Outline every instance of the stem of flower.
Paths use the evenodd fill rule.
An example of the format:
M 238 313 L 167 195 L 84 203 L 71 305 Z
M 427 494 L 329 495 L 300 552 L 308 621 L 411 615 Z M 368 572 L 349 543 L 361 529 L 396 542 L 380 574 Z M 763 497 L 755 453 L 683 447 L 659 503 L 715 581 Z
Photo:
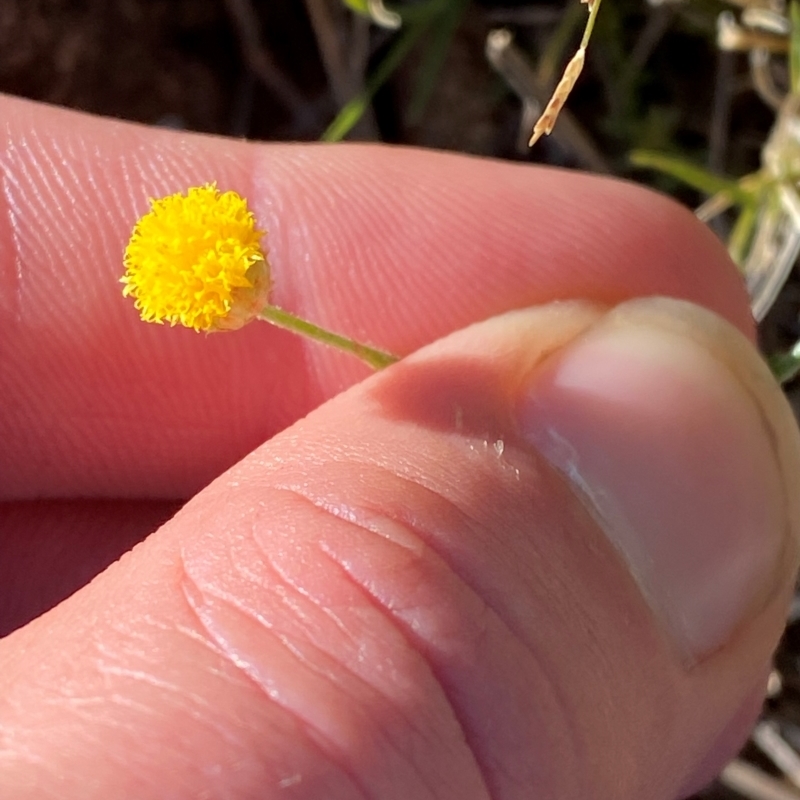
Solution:
M 373 348 L 315 325 L 276 306 L 268 305 L 260 313 L 260 318 L 265 320 L 279 327 L 349 353 L 359 358 L 376 370 L 384 368 L 398 361 L 398 357 L 390 353 Z

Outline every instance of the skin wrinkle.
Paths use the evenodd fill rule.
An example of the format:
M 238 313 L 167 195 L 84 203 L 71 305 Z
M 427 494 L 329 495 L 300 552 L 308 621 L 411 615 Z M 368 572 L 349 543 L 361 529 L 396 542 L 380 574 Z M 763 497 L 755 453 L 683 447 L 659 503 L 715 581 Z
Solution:
M 322 669 L 312 657 L 314 653 L 319 653 L 327 659 L 331 659 L 339 669 L 344 669 L 348 676 L 382 698 L 395 710 L 400 712 L 400 716 L 412 731 L 423 734 L 403 710 L 388 695 L 356 673 L 333 654 L 316 646 L 310 638 L 305 640 L 304 647 L 312 649 L 310 654 L 304 653 L 302 648 L 292 644 L 291 637 L 273 630 L 273 625 L 229 593 L 225 592 L 213 591 L 211 596 L 228 603 L 269 631 L 303 666 L 318 677 L 336 686 L 336 691 L 347 696 L 355 704 L 360 696 L 349 688 L 332 672 Z M 228 649 L 224 651 L 225 657 L 253 681 L 263 694 L 286 710 L 297 716 L 297 711 L 290 705 L 285 705 L 267 691 L 243 664 L 238 662 Z M 322 731 L 309 720 L 300 717 L 303 725 L 312 730 L 330 746 L 326 749 L 338 750 L 337 763 L 341 766 L 346 762 L 342 751 L 335 747 L 330 735 Z M 380 732 L 379 736 L 389 749 L 397 753 L 402 761 L 406 760 L 403 751 L 393 742 L 392 738 Z M 425 775 L 414 770 L 419 781 L 425 783 Z M 278 593 L 280 600 L 285 603 L 287 597 L 282 593 Z M 430 787 L 431 797 L 435 796 L 434 788 Z M 346 772 L 352 777 L 350 769 Z
M 345 774 L 364 800 L 369 800 L 370 794 L 356 775 L 346 764 L 344 758 L 338 759 L 334 757 L 330 747 L 333 743 L 323 734 L 314 728 L 312 724 L 300 718 L 292 708 L 283 705 L 266 688 L 258 678 L 250 672 L 231 651 L 230 647 L 212 630 L 204 619 L 199 605 L 206 601 L 197 599 L 209 593 L 201 587 L 193 580 L 183 558 L 183 576 L 181 587 L 185 598 L 201 629 L 205 632 L 212 644 L 218 648 L 227 662 L 236 668 L 269 704 L 279 707 L 282 711 L 287 712 L 300 724 L 300 730 L 306 746 L 318 752 L 321 758 L 332 763 Z M 240 608 L 235 599 L 220 592 L 215 598 L 228 603 L 245 615 L 259 623 L 265 631 L 284 644 L 280 637 L 274 635 L 261 619 L 253 617 L 246 608 Z M 325 747 L 326 741 L 329 747 Z
M 440 669 L 426 656 L 431 670 L 457 721 L 465 742 L 469 748 L 480 771 L 485 789 L 489 794 L 489 788 L 494 782 L 489 777 L 494 773 L 503 773 L 508 778 L 513 777 L 503 762 L 493 758 L 490 765 L 488 756 L 480 756 L 458 703 L 454 698 L 454 689 L 445 679 Z M 569 733 L 567 739 L 572 745 L 570 757 L 566 761 L 577 764 L 585 763 L 584 758 L 588 749 L 587 744 L 577 745 L 586 738 L 579 736 L 576 723 L 572 721 L 555 677 L 544 668 L 544 662 L 527 646 L 526 650 L 535 662 L 541 676 L 545 678 L 544 690 L 550 689 L 550 695 L 557 703 L 562 712 L 558 718 L 567 722 Z M 358 586 L 368 593 L 377 606 L 385 608 L 385 613 L 397 619 L 396 625 L 408 640 L 410 647 L 419 648 L 420 643 L 431 647 L 424 637 L 414 635 L 413 629 L 404 618 L 398 617 L 397 609 L 384 605 L 377 595 L 348 572 L 347 567 L 336 559 L 334 555 L 326 550 L 326 555 L 337 563 L 342 571 Z M 484 619 L 490 615 L 515 638 L 507 622 L 482 598 Z M 487 636 L 488 625 L 484 622 L 481 626 L 480 636 Z M 479 641 L 475 641 L 474 651 L 479 654 L 483 651 Z M 458 580 L 475 593 L 474 589 L 459 576 Z M 580 791 L 573 796 L 590 796 Z M 371 533 L 375 533 L 365 526 L 359 526 Z M 452 573 L 456 574 L 452 567 L 448 567 Z M 414 531 L 415 535 L 420 536 L 419 531 Z M 410 609 L 404 608 L 406 614 Z M 576 775 L 581 770 L 575 770 Z
M 120 722 L 114 706 L 119 704 L 115 699 L 119 693 L 111 693 L 89 697 L 80 697 L 70 696 L 47 698 L 42 701 L 44 706 L 50 708 L 58 708 L 68 713 L 71 718 L 86 723 L 81 727 L 81 731 L 92 731 L 98 729 L 112 728 L 126 730 L 132 730 L 131 723 L 125 724 Z M 128 709 L 135 709 L 151 719 L 156 719 L 158 715 L 151 705 L 135 701 L 130 698 L 126 699 Z M 94 738 L 94 744 L 102 745 L 103 738 L 99 729 Z
M 447 699 L 448 706 L 457 724 L 465 745 L 469 750 L 481 776 L 481 789 L 487 798 L 491 796 L 490 787 L 490 767 L 477 751 L 458 705 L 453 698 L 453 693 L 434 664 L 423 655 L 443 697 Z M 399 619 L 396 610 L 382 603 L 378 596 L 357 580 L 335 556 L 327 550 L 322 549 L 326 556 L 335 563 L 348 580 L 364 592 L 372 601 L 373 605 L 382 610 L 385 616 L 392 618 L 395 627 L 407 641 L 409 648 L 417 649 L 411 628 L 405 620 Z M 484 606 L 484 612 L 489 613 L 488 607 Z M 358 526 L 373 533 L 363 526 Z M 403 609 L 408 614 L 409 609 Z M 419 641 L 425 641 L 420 637 Z
M 226 589 L 220 590 L 220 588 L 212 585 L 211 590 L 212 596 L 217 596 L 224 595 L 226 601 L 232 603 L 245 614 L 251 617 L 258 617 L 259 613 L 254 610 L 249 610 L 253 601 L 252 599 L 243 605 L 237 597 L 231 597 L 230 590 Z M 246 551 L 240 554 L 230 551 L 232 555 L 227 557 L 227 560 L 232 560 L 234 564 L 237 564 L 243 557 L 248 558 Z M 185 568 L 188 572 L 192 572 L 191 563 L 191 555 L 188 555 L 184 552 L 182 560 L 187 565 Z M 373 685 L 374 684 L 368 683 L 367 684 L 372 692 L 378 692 L 381 697 L 387 696 Z M 192 575 L 189 576 L 194 585 L 199 587 L 201 592 L 205 591 L 203 587 L 199 586 L 196 578 Z M 220 567 L 215 563 L 213 568 L 213 572 L 220 572 Z M 244 570 L 246 574 L 251 575 L 252 571 L 247 565 Z M 264 620 L 260 619 L 261 623 L 272 627 L 272 623 Z M 340 679 L 335 679 L 339 685 L 338 692 L 341 693 L 342 688 Z M 341 668 L 342 662 L 334 656 L 333 659 Z M 262 579 L 257 581 L 257 585 L 266 585 L 265 581 Z M 279 594 L 279 601 L 284 602 L 285 598 L 284 594 Z M 391 706 L 393 710 L 397 710 L 397 703 L 393 702 L 392 701 Z M 282 638 L 281 641 L 284 646 L 289 642 Z M 319 509 L 316 506 L 312 506 L 314 511 L 318 513 Z M 304 498 L 300 498 L 304 504 L 309 502 Z M 385 618 L 385 612 L 381 609 L 382 612 L 381 617 Z M 397 629 L 393 622 L 391 623 L 392 629 Z M 411 650 L 409 652 L 415 653 L 415 657 L 419 658 L 415 651 Z M 426 747 L 424 752 L 429 752 L 430 747 Z M 351 697 L 355 696 L 350 692 L 345 690 Z M 368 602 L 372 605 L 373 601 L 369 597 Z M 360 683 L 364 680 L 359 676 L 358 679 Z M 270 558 L 270 567 L 274 569 L 274 568 Z M 359 586 L 359 593 L 360 595 L 363 591 Z M 256 545 L 258 549 L 263 551 L 259 545 Z M 329 675 L 325 675 L 327 681 L 330 677 Z M 352 670 L 348 669 L 348 673 L 352 674 Z M 412 726 L 412 730 L 416 729 L 416 725 Z M 225 572 L 226 568 L 223 568 L 223 572 Z M 330 657 L 326 652 L 326 657 Z M 248 539 L 250 539 L 250 535 L 248 534 Z M 206 628 L 208 629 L 208 624 L 206 624 Z M 295 496 L 293 492 L 291 496 Z M 405 641 L 405 637 L 403 637 L 403 641 Z M 339 523 L 341 520 L 337 520 Z M 283 574 L 281 571 L 279 574 Z M 416 774 L 420 774 L 418 771 Z
M 211 702 L 196 693 L 186 693 L 185 689 L 179 684 L 159 678 L 147 670 L 137 669 L 99 662 L 97 666 L 100 674 L 128 678 L 136 682 L 140 682 L 148 686 L 162 691 L 166 693 L 181 696 L 191 701 L 192 705 L 200 708 L 207 709 L 211 707 Z
M 194 720 L 212 729 L 227 742 L 242 748 L 242 739 L 230 725 L 215 721 L 214 714 L 206 713 L 214 709 L 214 703 L 195 692 L 189 693 L 177 683 L 159 679 L 147 670 L 135 670 L 124 667 L 108 666 L 98 659 L 95 664 L 101 673 L 129 678 L 167 693 L 167 707 L 188 710 Z M 151 653 L 148 647 L 149 641 L 145 633 L 131 630 L 129 625 L 115 625 L 114 627 L 128 639 L 133 637 L 141 641 L 141 645 L 133 650 L 133 654 L 139 659 L 158 666 L 159 657 Z M 225 655 L 222 651 L 198 631 L 192 630 L 189 638 L 208 648 L 217 655 Z M 108 658 L 129 659 L 132 653 L 128 652 L 121 654 L 106 648 L 99 642 L 94 642 L 95 649 Z M 159 623 L 154 625 L 152 619 L 145 619 L 146 623 L 159 630 L 179 631 L 186 635 L 190 631 L 184 626 L 175 626 Z M 230 676 L 217 670 L 214 675 L 232 684 Z M 185 699 L 189 701 L 188 706 L 174 702 L 172 698 Z
M 299 595 L 314 605 L 337 629 L 347 639 L 350 644 L 356 648 L 359 644 L 358 639 L 348 628 L 341 617 L 314 597 L 312 593 L 303 591 L 297 582 L 277 567 L 265 553 L 265 559 L 286 584 Z M 337 661 L 337 665 L 348 673 L 353 679 L 379 694 L 382 698 L 391 703 L 391 698 L 377 686 L 368 682 L 364 678 L 349 667 L 342 661 Z M 289 605 L 299 618 L 301 614 L 298 604 L 290 604 L 287 596 L 281 594 L 281 600 Z M 326 650 L 317 648 L 319 652 L 336 661 L 335 656 Z M 315 668 L 310 662 L 308 666 L 322 676 L 323 672 Z M 414 727 L 411 720 L 406 717 L 406 720 L 412 728 Z M 309 640 L 309 644 L 314 648 L 314 643 Z M 331 679 L 335 680 L 333 675 L 328 675 Z M 305 621 L 310 622 L 307 617 Z
M 480 534 L 486 530 L 486 526 L 474 513 L 481 505 L 472 503 L 468 493 L 462 493 L 458 495 L 466 504 L 460 504 L 442 495 L 441 488 L 441 479 L 427 480 L 424 464 L 415 464 L 412 471 L 399 471 L 397 461 L 378 463 L 374 460 L 366 460 L 360 457 L 358 453 L 337 453 L 327 460 L 373 471 L 380 471 L 388 477 L 411 487 L 429 492 L 432 498 L 445 500 L 450 510 L 456 512 L 458 528 L 470 534 Z M 398 520 L 415 532 L 445 561 L 449 563 L 447 555 L 436 545 L 437 537 L 428 538 L 423 532 L 419 522 L 412 519 L 404 508 L 398 508 Z M 460 469 L 456 469 L 447 479 L 447 487 L 457 487 L 463 476 Z M 522 637 L 524 631 L 509 621 L 505 621 L 517 637 Z M 315 503 L 323 503 L 320 498 L 314 498 L 312 494 L 308 493 L 309 498 Z M 503 545 L 502 536 L 496 540 L 499 547 Z M 510 445 L 513 440 L 511 436 L 504 434 Z M 410 492 L 404 490 L 397 493 L 412 496 Z M 299 485 L 294 487 L 303 493 L 303 487 Z M 424 500 L 416 504 L 424 508 Z M 468 583 L 473 591 L 477 591 L 476 587 Z M 451 459 L 453 464 L 459 463 L 457 459 Z M 496 614 L 500 612 L 489 604 Z M 548 472 L 553 472 L 550 468 L 544 465 Z M 563 579 L 558 582 L 563 585 Z
M 357 589 L 360 594 L 382 615 L 401 636 L 408 646 L 410 652 L 418 652 L 413 639 L 405 624 L 398 625 L 397 616 L 395 610 L 384 605 L 376 595 L 358 581 L 322 542 L 320 549 L 324 557 L 337 568 L 338 572 Z M 418 733 L 421 738 L 425 738 L 423 730 L 419 729 L 413 718 L 377 684 L 368 682 L 345 664 L 339 661 L 341 666 L 358 680 L 377 692 L 394 708 L 398 711 L 410 729 Z M 329 612 L 334 621 L 354 644 L 358 641 L 338 618 L 309 592 L 302 590 L 294 579 L 273 564 L 267 552 L 263 550 L 268 561 L 281 578 L 325 612 Z M 333 515 L 336 519 L 373 535 L 381 535 L 355 520 L 344 518 L 334 514 L 327 505 L 317 503 L 309 496 L 294 489 L 282 489 L 317 510 Z M 441 691 L 441 695 L 448 699 L 448 705 L 458 725 L 465 742 L 470 743 L 463 725 L 444 688 L 435 668 L 430 663 L 426 662 Z M 398 543 L 387 541 L 387 547 Z
M 415 474 L 400 472 L 390 464 L 386 464 L 354 458 L 352 454 L 345 454 L 337 463 L 364 468 L 390 478 L 402 486 L 407 485 L 425 491 L 432 499 L 444 501 L 449 512 L 456 512 L 459 529 L 465 532 L 464 538 L 484 532 L 485 526 L 468 507 L 462 506 L 441 493 L 439 483 L 435 480 L 426 480 L 425 470 L 414 470 Z M 445 563 L 449 566 L 453 574 L 458 574 L 448 559 L 446 552 L 435 546 L 441 537 L 428 531 L 423 531 L 418 521 L 414 521 L 410 509 L 407 514 L 391 518 L 411 531 Z M 305 486 L 298 484 L 277 484 L 273 487 L 289 491 L 307 500 L 314 506 L 323 510 L 327 509 L 328 503 L 307 490 Z M 497 615 L 498 619 L 502 619 L 500 612 L 482 597 L 475 586 L 459 575 L 459 579 Z M 521 638 L 523 631 L 509 621 L 503 620 L 515 637 Z M 366 507 L 370 514 L 380 515 L 383 511 L 376 507 Z
M 338 630 L 348 638 L 351 644 L 356 644 L 357 640 L 350 632 L 341 619 L 330 609 L 325 607 L 313 597 L 311 593 L 302 591 L 298 585 L 274 565 L 265 552 L 265 561 L 288 587 L 293 590 L 304 599 L 314 604 L 322 614 L 330 620 Z M 298 603 L 292 602 L 287 593 L 258 580 L 256 573 L 244 567 L 238 561 L 234 567 L 239 575 L 255 582 L 260 586 L 269 590 L 278 597 L 281 603 L 286 606 L 304 623 L 308 626 L 312 622 L 302 611 Z M 314 662 L 308 659 L 296 648 L 292 648 L 288 638 L 281 638 L 282 643 L 287 647 L 312 671 L 319 676 L 335 680 L 334 676 L 325 672 L 315 666 Z M 353 678 L 371 689 L 380 692 L 376 687 L 368 683 L 343 663 L 338 661 L 336 665 L 346 670 Z M 332 654 L 325 650 L 316 647 L 309 637 L 307 645 L 329 658 L 334 658 Z M 389 696 L 381 693 L 385 699 L 389 700 Z M 350 699 L 355 699 L 352 694 Z
M 199 644 L 222 660 L 228 661 L 226 654 L 222 648 L 212 639 L 208 635 L 186 625 L 177 625 L 173 629 L 194 643 Z M 233 676 L 224 670 L 214 667 L 207 667 L 206 671 L 216 679 L 224 682 L 233 687 L 240 685 L 241 681 L 236 681 Z M 238 742 L 232 735 L 229 726 L 220 724 L 215 726 L 225 739 Z M 241 676 L 249 686 L 252 682 L 249 677 L 237 670 L 236 674 Z
M 187 698 L 192 702 L 188 709 L 194 723 L 210 730 L 217 736 L 227 743 L 241 750 L 247 747 L 242 734 L 235 726 L 218 719 L 216 714 L 210 713 L 214 711 L 214 704 L 195 693 L 188 694 L 179 685 L 171 685 L 163 681 L 159 681 L 151 676 L 147 678 L 147 673 L 121 669 L 117 670 L 107 669 L 104 673 L 120 677 L 129 677 L 136 681 L 140 681 L 152 687 L 165 690 L 170 695 Z M 163 710 L 158 712 L 142 703 L 133 704 L 126 696 L 116 693 L 107 698 L 101 698 L 104 703 L 108 700 L 117 705 L 131 704 L 127 707 L 133 707 L 154 717 L 163 715 Z M 231 680 L 217 671 L 214 676 Z M 217 647 L 215 652 L 224 657 L 224 653 Z
M 555 687 L 559 686 L 559 681 L 555 678 L 555 673 L 544 670 L 547 674 L 548 680 L 551 686 Z M 562 708 L 565 708 L 563 695 L 559 694 L 558 696 L 559 702 Z M 580 740 L 574 733 L 571 737 L 569 738 L 576 742 Z M 409 480 L 408 476 L 402 475 L 397 477 L 401 480 Z M 411 523 L 407 520 L 404 522 L 414 528 L 415 523 Z M 563 596 L 563 592 L 556 592 L 556 595 Z M 570 718 L 568 714 L 561 715 L 565 718 Z M 468 515 L 469 518 L 474 520 L 474 516 Z M 519 636 L 521 631 L 516 631 Z M 424 505 L 424 503 L 420 503 L 417 505 Z M 418 524 L 416 528 L 419 532 Z
M 248 753 L 252 752 L 252 747 L 238 732 L 236 726 L 226 722 L 215 722 L 214 716 L 192 713 L 192 719 L 210 728 L 226 741 L 236 746 L 241 752 Z M 133 774 L 138 778 L 139 774 L 149 774 L 149 762 L 146 758 L 142 764 L 142 770 L 131 770 L 131 753 L 126 750 L 117 754 L 115 750 L 107 751 L 101 727 L 92 746 L 93 751 L 102 752 L 115 761 L 120 775 Z M 196 765 L 192 765 L 193 757 L 190 752 L 183 753 L 183 749 L 175 748 L 175 756 L 191 768 L 187 774 L 196 774 Z M 98 720 L 103 726 L 108 721 L 95 717 L 85 716 L 89 731 L 96 729 Z M 98 698 L 98 704 L 100 708 L 107 705 L 108 701 L 115 702 L 115 695 L 107 696 L 103 695 Z M 153 783 L 154 796 L 161 796 L 161 786 L 157 783 Z M 110 721 L 118 727 L 117 716 L 112 713 Z M 129 730 L 136 732 L 139 723 L 134 721 L 134 727 Z M 143 708 L 149 713 L 155 713 L 148 705 Z M 168 707 L 174 707 L 175 703 L 168 700 Z M 201 637 L 197 632 L 192 638 L 196 640 Z M 144 654 L 141 648 L 137 648 L 135 652 Z M 230 681 L 230 674 L 221 676 Z M 247 733 L 252 737 L 252 730 L 248 729 Z M 163 716 L 163 709 L 158 715 Z M 54 797 L 61 797 L 57 793 Z M 127 725 L 122 728 L 128 729 Z
M 340 560 L 323 545 L 323 551 L 372 601 L 393 623 L 412 649 L 419 651 L 422 643 L 429 652 L 424 657 L 442 692 L 481 773 L 487 793 L 493 782 L 490 778 L 492 772 L 508 772 L 501 763 L 487 763 L 487 759 L 478 753 L 458 704 L 454 699 L 454 691 L 430 657 L 430 644 L 424 638 L 414 634 L 406 619 L 398 618 L 397 610 L 387 606 L 369 586 L 361 584 Z M 526 650 L 530 655 L 544 680 L 544 686 L 560 710 L 559 719 L 567 724 L 566 740 L 570 743 L 570 755 L 566 763 L 583 764 L 590 749 L 585 736 L 579 733 L 577 721 L 573 719 L 555 674 L 555 667 L 547 669 L 542 659 L 526 645 Z M 435 547 L 438 536 L 430 532 L 423 533 L 418 527 L 404 519 L 392 517 L 392 521 L 401 524 L 430 550 L 474 597 L 479 598 L 485 614 L 490 615 L 516 640 L 523 642 L 522 631 L 517 630 L 462 576 L 457 573 L 444 554 Z M 283 485 L 279 487 L 298 496 L 318 509 L 331 513 L 330 502 L 314 495 L 305 487 Z M 381 535 L 356 520 L 334 515 L 338 519 L 352 524 L 373 535 Z M 414 479 L 393 472 L 387 467 L 378 466 L 398 481 L 412 483 Z M 589 787 L 574 787 L 574 796 L 590 796 L 582 791 Z M 470 517 L 473 529 L 482 530 L 482 523 Z M 449 499 L 434 491 L 437 498 L 451 504 Z M 356 462 L 361 466 L 376 468 L 376 464 Z M 368 508 L 368 514 L 379 515 L 375 508 Z M 581 769 L 571 771 L 573 776 L 581 774 Z M 464 513 L 460 507 L 451 505 L 460 514 Z M 416 483 L 419 487 L 434 492 L 429 487 Z M 475 653 L 483 652 L 475 643 Z M 394 542 L 386 543 L 400 546 Z
M 0 766 L 4 760 L 17 762 L 20 758 L 25 760 L 27 764 L 33 767 L 46 769 L 49 765 L 47 760 L 31 751 L 29 748 L 22 747 L 12 742 L 14 731 L 0 725 Z

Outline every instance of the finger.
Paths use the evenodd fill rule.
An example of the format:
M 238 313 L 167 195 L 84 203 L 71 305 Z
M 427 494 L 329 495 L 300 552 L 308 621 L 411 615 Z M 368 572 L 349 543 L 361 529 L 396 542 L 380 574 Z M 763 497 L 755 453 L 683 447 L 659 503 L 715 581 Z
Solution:
M 654 299 L 627 303 L 610 312 L 584 304 L 556 305 L 508 314 L 454 334 L 342 394 L 259 449 L 197 496 L 168 524 L 71 600 L 0 643 L 0 773 L 14 798 L 197 797 L 397 798 L 595 800 L 672 799 L 710 776 L 741 740 L 754 712 L 792 588 L 798 549 L 800 446 L 790 409 L 750 343 L 723 320 L 686 303 Z
M 40 501 L 0 504 L 0 638 L 62 601 L 164 523 L 179 508 L 175 502 L 79 501 Z
M 752 334 L 744 290 L 720 244 L 683 209 L 632 185 L 568 173 L 427 152 L 359 146 L 337 148 L 251 144 L 132 126 L 5 98 L 0 112 L 7 122 L 2 164 L 4 208 L 0 218 L 0 395 L 5 399 L 0 414 L 0 499 L 75 496 L 187 497 L 254 447 L 368 372 L 358 362 L 259 323 L 235 334 L 210 336 L 142 324 L 119 286 L 122 253 L 135 220 L 147 210 L 147 200 L 212 180 L 247 197 L 267 235 L 277 303 L 335 330 L 401 354 L 474 321 L 512 309 L 561 298 L 583 297 L 609 303 L 645 293 L 683 297 L 708 306 Z

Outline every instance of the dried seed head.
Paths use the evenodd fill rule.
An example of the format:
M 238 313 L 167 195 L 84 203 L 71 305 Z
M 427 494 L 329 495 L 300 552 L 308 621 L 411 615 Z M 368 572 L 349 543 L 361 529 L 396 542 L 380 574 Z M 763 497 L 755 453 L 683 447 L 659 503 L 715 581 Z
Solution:
M 543 135 L 549 135 L 553 129 L 558 117 L 582 71 L 585 60 L 585 47 L 580 47 L 567 65 L 563 74 L 544 110 L 534 127 L 529 146 L 533 146 Z

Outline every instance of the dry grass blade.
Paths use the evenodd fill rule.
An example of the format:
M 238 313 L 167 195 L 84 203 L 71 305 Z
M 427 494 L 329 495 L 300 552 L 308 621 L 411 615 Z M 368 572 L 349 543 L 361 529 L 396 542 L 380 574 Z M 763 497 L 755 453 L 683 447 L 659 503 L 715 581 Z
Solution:
M 565 104 L 581 73 L 585 62 L 585 50 L 582 46 L 571 59 L 544 110 L 535 125 L 528 145 L 533 146 L 541 136 L 550 134 L 557 120 L 559 114 Z
M 732 762 L 724 769 L 720 778 L 721 783 L 749 800 L 800 800 L 800 794 L 781 781 L 770 776 L 756 767 L 746 762 L 737 759 Z
M 588 0 L 589 14 L 579 48 L 568 64 L 541 116 L 536 122 L 528 146 L 533 146 L 542 135 L 548 134 L 552 131 L 557 119 L 582 71 L 585 60 L 585 54 L 594 26 L 601 2 L 601 0 Z
M 523 153 L 528 139 L 528 132 L 531 128 L 532 120 L 537 118 L 547 100 L 548 88 L 528 63 L 523 53 L 514 45 L 511 33 L 506 28 L 491 30 L 487 37 L 485 52 L 489 62 L 521 100 L 525 111 L 530 110 L 531 116 L 522 120 L 524 140 L 520 144 Z M 561 117 L 561 124 L 555 136 L 567 150 L 573 153 L 581 166 L 598 173 L 612 173 L 611 166 L 599 150 L 587 132 L 566 109 Z

